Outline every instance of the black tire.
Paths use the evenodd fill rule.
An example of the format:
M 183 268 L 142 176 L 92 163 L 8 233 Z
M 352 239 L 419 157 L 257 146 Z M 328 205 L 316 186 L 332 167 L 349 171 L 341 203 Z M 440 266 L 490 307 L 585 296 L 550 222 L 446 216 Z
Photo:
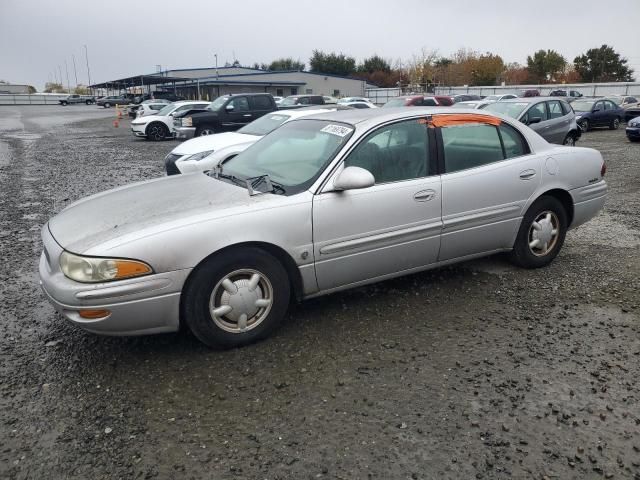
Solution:
M 61 105 L 65 106 L 69 104 L 68 103 L 67 101 L 61 101 Z
M 103 108 L 110 108 L 111 104 L 109 102 L 105 102 L 103 105 Z
M 566 135 L 566 136 L 563 142 L 563 145 L 568 146 L 575 146 L 576 140 L 576 136 L 574 133 L 570 132 Z
M 609 129 L 613 130 L 617 130 L 619 127 L 620 123 L 620 119 L 619 117 L 615 117 L 611 122 L 609 126 Z
M 544 195 L 537 199 L 528 210 L 523 219 L 512 251 L 510 256 L 513 263 L 523 268 L 539 268 L 548 265 L 558 254 L 562 247 L 566 234 L 568 223 L 567 212 L 561 202 L 554 197 Z M 534 252 L 538 247 L 530 247 L 531 243 L 536 240 L 546 240 L 553 230 L 548 230 L 549 227 L 557 229 L 557 235 L 549 239 L 547 243 L 548 248 L 540 248 L 538 252 Z M 539 226 L 545 221 L 541 230 L 535 229 L 533 224 L 536 220 Z M 546 219 L 547 214 L 552 214 L 551 223 Z M 543 232 L 539 239 L 539 236 L 538 231 Z
M 170 133 L 169 130 L 165 124 L 161 122 L 156 121 L 149 124 L 146 128 L 145 133 L 148 140 L 154 141 L 158 141 L 163 140 L 168 137 Z
M 210 257 L 195 269 L 182 292 L 181 305 L 181 318 L 199 340 L 211 348 L 229 348 L 247 345 L 266 337 L 274 331 L 286 313 L 290 299 L 290 284 L 286 270 L 278 260 L 266 251 L 253 247 L 243 247 Z M 232 295 L 220 284 L 226 279 L 238 279 L 231 282 L 232 287 L 245 289 L 241 292 L 242 306 L 246 308 L 254 298 L 270 297 L 270 306 L 264 308 L 260 307 L 248 320 L 245 314 L 243 330 L 241 326 L 242 318 L 235 320 L 225 316 L 234 314 L 233 308 L 219 317 L 215 317 L 212 311 L 233 304 Z M 249 290 L 250 281 L 243 280 L 243 274 L 248 279 L 253 273 L 268 281 L 259 284 L 260 288 Z
M 196 137 L 210 135 L 215 134 L 216 132 L 213 126 L 209 125 L 203 125 L 198 127 L 197 128 L 195 134 Z
M 636 138 L 628 137 L 629 141 L 632 142 L 640 142 L 640 138 Z
M 87 100 L 85 101 L 86 105 L 91 105 L 92 103 L 92 101 L 91 100 Z
M 591 126 L 589 120 L 585 119 L 578 123 L 583 132 L 586 132 L 590 130 Z

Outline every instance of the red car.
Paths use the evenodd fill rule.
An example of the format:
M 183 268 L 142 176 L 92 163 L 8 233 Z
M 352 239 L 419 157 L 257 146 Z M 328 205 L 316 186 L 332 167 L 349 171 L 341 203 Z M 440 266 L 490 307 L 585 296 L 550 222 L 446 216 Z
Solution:
M 383 107 L 419 106 L 447 106 L 453 103 L 449 97 L 441 96 L 408 95 L 410 96 L 400 96 L 393 99 L 384 104 Z M 441 99 L 443 100 L 441 104 Z

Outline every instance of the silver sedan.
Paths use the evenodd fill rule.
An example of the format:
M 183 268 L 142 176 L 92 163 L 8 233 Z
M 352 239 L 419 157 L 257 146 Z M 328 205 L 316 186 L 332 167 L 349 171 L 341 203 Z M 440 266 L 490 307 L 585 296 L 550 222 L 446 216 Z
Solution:
M 206 345 L 222 347 L 245 345 L 271 334 L 292 302 L 498 252 L 509 252 L 515 264 L 528 268 L 544 267 L 558 255 L 568 230 L 587 221 L 600 211 L 606 198 L 605 165 L 597 150 L 552 145 L 517 120 L 476 111 L 433 108 L 403 108 L 326 112 L 287 123 L 209 173 L 198 173 L 160 178 L 115 189 L 80 200 L 51 219 L 42 230 L 44 247 L 39 268 L 42 288 L 53 305 L 67 320 L 89 331 L 102 334 L 127 335 L 174 331 L 184 324 Z

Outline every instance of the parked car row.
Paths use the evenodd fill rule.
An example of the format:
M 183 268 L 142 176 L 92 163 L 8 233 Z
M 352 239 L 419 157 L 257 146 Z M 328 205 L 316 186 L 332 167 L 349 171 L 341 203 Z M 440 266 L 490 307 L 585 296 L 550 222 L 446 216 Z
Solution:
M 291 303 L 382 280 L 505 251 L 516 265 L 527 268 L 541 268 L 552 262 L 562 248 L 567 231 L 595 217 L 606 201 L 605 163 L 597 150 L 551 145 L 529 127 L 541 124 L 549 114 L 575 122 L 570 106 L 559 98 L 521 98 L 497 101 L 480 110 L 427 107 L 362 109 L 334 104 L 287 111 L 273 108 L 235 133 L 224 132 L 184 141 L 165 160 L 165 168 L 196 172 L 135 183 L 79 200 L 48 221 L 42 231 L 43 249 L 39 269 L 41 284 L 48 299 L 66 320 L 91 332 L 112 335 L 135 335 L 177 331 L 182 325 L 211 347 L 239 347 L 266 337 L 276 329 Z M 188 112 L 193 129 L 198 115 L 232 131 L 241 125 L 228 118 L 244 104 L 250 112 L 260 94 L 240 94 L 206 102 L 175 102 L 154 115 L 134 119 L 147 122 L 144 130 L 155 122 L 167 126 L 178 109 L 209 105 L 204 113 Z M 505 114 L 489 110 L 498 107 L 507 109 Z

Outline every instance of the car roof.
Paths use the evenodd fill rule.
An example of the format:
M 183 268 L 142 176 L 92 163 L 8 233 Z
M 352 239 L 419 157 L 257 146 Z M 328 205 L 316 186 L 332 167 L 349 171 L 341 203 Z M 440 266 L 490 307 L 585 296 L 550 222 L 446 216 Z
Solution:
M 520 97 L 509 99 L 505 99 L 500 101 L 500 103 L 537 103 L 543 101 L 553 100 L 558 101 L 567 101 L 560 97 L 539 96 L 535 97 Z
M 208 101 L 196 100 L 181 100 L 183 101 L 179 101 L 173 102 L 173 105 L 177 105 L 177 106 L 185 104 L 198 103 L 207 104 L 212 103 Z

